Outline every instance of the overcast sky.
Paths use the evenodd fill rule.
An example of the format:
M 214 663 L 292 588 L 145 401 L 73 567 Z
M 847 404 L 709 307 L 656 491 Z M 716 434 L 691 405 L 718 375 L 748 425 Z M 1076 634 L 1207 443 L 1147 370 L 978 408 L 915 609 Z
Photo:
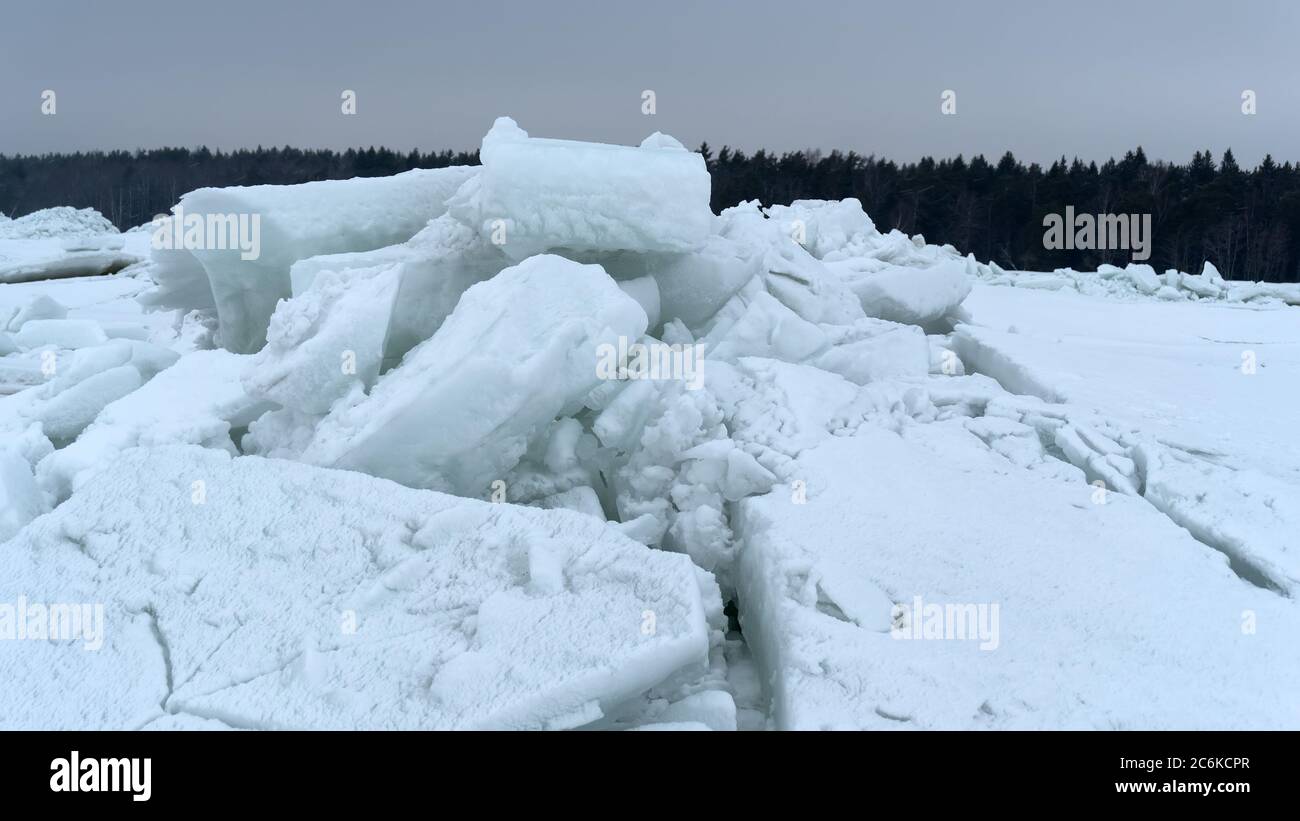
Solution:
M 1292 0 L 1032 1 L 708 0 L 637 2 L 463 0 L 455 3 L 379 0 L 172 2 L 81 0 L 5 0 L 0 15 L 0 153 L 18 153 L 183 145 L 228 148 L 286 144 L 303 147 L 474 148 L 496 115 L 509 114 L 533 135 L 630 143 L 660 129 L 694 148 L 703 140 L 747 149 L 841 148 L 898 159 L 983 153 L 993 159 L 1009 149 L 1024 160 L 1048 161 L 1061 154 L 1099 160 L 1142 144 L 1150 157 L 1185 161 L 1198 148 L 1233 149 L 1241 163 L 1253 166 L 1265 153 L 1300 162 L 1300 4 Z M 41 115 L 41 93 L 49 88 L 57 93 L 55 116 Z M 341 114 L 342 90 L 356 90 L 357 115 Z M 940 114 L 943 90 L 956 91 L 956 115 Z M 1243 116 L 1241 94 L 1254 90 L 1258 114 Z M 657 113 L 642 115 L 642 91 L 655 91 Z

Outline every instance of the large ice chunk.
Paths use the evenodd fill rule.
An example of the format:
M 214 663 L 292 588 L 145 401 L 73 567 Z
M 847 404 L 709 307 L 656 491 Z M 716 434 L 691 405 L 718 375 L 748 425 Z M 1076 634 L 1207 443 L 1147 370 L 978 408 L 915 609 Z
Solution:
M 498 273 L 510 263 L 500 249 L 468 227 L 446 215 L 436 219 L 405 243 L 372 251 L 318 256 L 295 263 L 291 269 L 293 295 L 297 297 L 308 291 L 322 271 L 340 272 L 355 268 L 394 267 L 399 282 L 398 291 L 388 316 L 383 356 L 383 370 L 394 367 L 408 351 L 431 336 L 452 311 L 466 288 Z
M 703 158 L 663 135 L 654 135 L 637 147 L 529 137 L 511 118 L 501 117 L 483 139 L 480 155 L 484 172 L 461 189 L 449 203 L 449 213 L 495 241 L 516 261 L 547 250 L 673 252 L 693 251 L 703 246 L 715 221 L 709 206 L 711 183 Z
M 94 320 L 84 319 L 33 319 L 24 322 L 22 328 L 13 335 L 14 340 L 21 348 L 30 349 L 47 345 L 62 349 L 76 349 L 103 344 L 108 338 L 100 324 Z
M 295 263 L 291 270 L 294 297 L 280 302 L 270 322 L 267 345 L 258 353 L 244 381 L 251 394 L 264 397 L 296 413 L 321 416 L 356 386 L 368 392 L 381 373 L 393 368 L 409 350 L 430 337 L 452 311 L 467 287 L 494 275 L 509 263 L 501 251 L 449 216 L 437 218 L 407 243 L 366 252 L 319 256 Z M 259 449 L 271 444 L 269 427 L 262 423 L 257 437 Z
M 216 311 L 216 305 L 207 272 L 194 254 L 183 248 L 151 248 L 150 255 L 152 265 L 150 271 L 155 287 L 141 294 L 138 299 L 141 304 L 147 308 L 188 311 L 193 310 Z M 172 216 L 159 221 L 154 230 L 173 235 Z
M 267 345 L 255 356 L 243 382 L 250 394 L 267 398 L 284 407 L 307 413 L 323 414 L 355 385 L 367 390 L 379 377 L 388 326 L 400 280 L 400 271 L 395 265 L 321 272 L 306 292 L 280 303 L 270 322 Z
M 29 526 L 0 552 L 0 602 L 101 604 L 98 619 L 91 604 L 80 635 L 52 640 L 0 641 L 0 728 L 127 729 L 181 721 L 191 726 L 292 729 L 561 729 L 592 723 L 655 687 L 705 672 L 710 648 L 709 601 L 717 602 L 717 588 L 683 556 L 646 549 L 591 516 L 461 499 L 353 473 L 192 447 L 130 449 L 103 466 L 62 506 Z M 206 494 L 196 497 L 194 482 L 204 482 Z
M 271 406 L 245 393 L 239 378 L 251 358 L 216 349 L 188 354 L 137 390 L 107 405 L 72 444 L 45 457 L 37 466 L 37 477 L 43 489 L 58 501 L 65 500 L 84 478 L 102 464 L 114 461 L 120 452 L 138 445 L 198 444 L 231 452 L 238 450 L 230 434 L 244 428 Z
M 765 210 L 770 219 L 777 223 L 785 233 L 795 238 L 816 258 L 824 259 L 838 252 L 864 254 L 871 250 L 870 243 L 882 241 L 872 219 L 864 211 L 859 200 L 855 198 L 847 198 L 839 201 L 823 200 L 795 200 L 789 205 L 772 205 Z
M 18 332 L 26 322 L 34 320 L 60 320 L 67 317 L 67 308 L 45 293 L 38 293 L 21 306 L 14 308 L 12 316 L 8 318 L 6 327 L 9 332 Z
M 858 296 L 865 312 L 871 316 L 902 323 L 926 325 L 943 317 L 962 303 L 972 288 L 965 261 L 955 260 L 924 268 L 895 266 L 850 280 L 850 286 Z
M 599 383 L 597 365 L 599 345 L 617 346 L 619 337 L 639 339 L 648 325 L 644 310 L 597 266 L 582 265 L 557 256 L 545 255 L 530 259 L 470 288 L 436 334 L 409 353 L 400 366 L 381 378 L 369 396 L 350 406 L 337 407 L 322 422 L 302 458 L 315 463 L 359 470 L 413 486 L 452 490 L 463 495 L 481 496 L 521 458 L 531 438 L 567 407 L 577 411 L 581 399 Z
M 769 357 L 792 363 L 806 362 L 861 384 L 880 379 L 899 377 L 923 378 L 929 370 L 929 346 L 924 333 L 917 327 L 864 317 L 847 324 L 815 324 L 802 318 L 793 310 L 766 290 L 755 280 L 740 291 L 714 316 L 701 343 L 711 359 L 733 362 L 742 357 Z
M 724 211 L 718 221 L 722 235 L 744 247 L 756 249 L 760 256 L 764 285 L 769 292 L 803 319 L 816 323 L 848 324 L 864 316 L 862 305 L 841 275 L 816 258 L 787 232 L 787 226 L 777 220 L 766 218 L 756 202 L 747 202 Z
M 662 321 L 678 319 L 692 329 L 712 316 L 744 285 L 764 272 L 764 256 L 760 249 L 720 235 L 712 235 L 701 250 L 687 254 L 665 255 L 657 260 L 652 272 L 659 287 Z
M 180 222 L 178 230 L 159 230 L 154 245 L 174 252 L 177 234 L 205 271 L 220 321 L 221 345 L 240 354 L 254 352 L 264 345 L 268 323 L 278 300 L 291 296 L 290 267 L 295 261 L 316 255 L 369 250 L 406 241 L 445 210 L 444 201 L 479 169 L 474 167 L 415 170 L 389 177 L 318 181 L 297 185 L 198 189 L 183 196 L 171 220 Z M 164 287 L 203 300 L 191 268 L 185 268 L 165 253 L 162 259 L 173 271 Z M 241 245 L 228 242 L 230 218 L 247 224 L 252 235 Z M 201 241 L 192 243 L 187 232 L 193 230 Z M 222 230 L 208 231 L 213 224 Z

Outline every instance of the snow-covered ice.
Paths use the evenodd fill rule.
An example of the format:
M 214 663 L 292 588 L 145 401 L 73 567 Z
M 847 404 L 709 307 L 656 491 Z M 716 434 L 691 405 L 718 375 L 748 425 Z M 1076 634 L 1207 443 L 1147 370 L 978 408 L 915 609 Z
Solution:
M 894 321 L 923 326 L 928 325 L 942 318 L 962 303 L 971 288 L 964 263 L 949 261 L 935 266 L 921 269 L 893 266 L 852 281 L 852 287 L 862 301 L 864 311 L 871 316 Z
M 129 450 L 110 460 L 67 502 L 4 545 L 0 601 L 95 602 L 103 609 L 99 635 L 76 641 L 0 641 L 0 676 L 6 683 L 0 727 L 135 729 L 172 716 L 191 716 L 238 728 L 561 729 L 590 724 L 655 688 L 692 678 L 707 667 L 711 638 L 706 601 L 718 591 L 685 557 L 641 547 L 589 515 L 478 502 L 404 487 L 364 475 L 254 457 L 233 458 L 215 449 L 176 446 Z
M 92 209 L 75 209 L 67 207 L 57 207 L 31 213 L 17 219 L 0 222 L 0 283 L 32 282 L 67 277 L 82 277 L 115 272 L 142 260 L 137 248 L 126 248 L 126 240 L 108 220 Z
M 772 671 L 772 715 L 778 728 L 998 728 L 1183 728 L 1296 726 L 1300 708 L 1294 685 L 1300 664 L 1294 650 L 1300 615 L 1293 602 L 1240 580 L 1219 553 L 1203 545 L 1143 501 L 1121 496 L 1094 505 L 1086 484 L 1044 479 L 1012 465 L 958 426 L 933 435 L 922 425 L 903 434 L 868 426 L 852 437 L 829 439 L 800 457 L 796 473 L 805 484 L 806 501 L 797 505 L 789 486 L 741 504 L 741 623 L 760 663 Z M 944 614 L 932 641 L 927 633 L 890 632 L 895 604 L 911 607 L 918 597 Z M 997 607 L 984 622 L 969 619 L 969 634 L 958 638 L 941 631 L 949 608 Z M 1272 626 L 1256 635 L 1242 633 L 1245 612 Z
M 189 353 L 148 381 L 142 387 L 106 405 L 72 444 L 43 458 L 37 466 L 37 479 L 54 499 L 66 499 L 85 477 L 103 464 L 114 461 L 122 451 L 140 445 L 196 444 L 227 452 L 238 452 L 231 434 L 245 428 L 272 406 L 247 394 L 239 380 L 249 358 L 222 350 Z
M 190 191 L 163 224 L 119 234 L 96 212 L 57 208 L 0 224 L 0 605 L 103 606 L 99 634 L 0 642 L 0 726 L 103 728 L 466 728 L 713 729 L 1300 728 L 1300 441 L 1294 433 L 1300 382 L 1300 285 L 1230 282 L 1208 260 L 1199 272 L 1157 271 L 1143 264 L 1047 272 L 1013 271 L 874 223 L 857 200 L 742 203 L 713 215 L 704 159 L 662 133 L 631 147 L 537 138 L 501 117 L 483 140 L 481 165 L 357 180 Z M 257 248 L 160 247 L 153 230 L 239 214 L 258 217 Z
M 1245 574 L 1294 593 L 1300 589 L 1300 548 L 1294 538 L 1300 518 L 1300 444 L 1292 434 L 1300 373 L 1300 323 L 1293 308 L 1259 308 L 1217 302 L 1206 304 L 1111 301 L 1096 297 L 979 286 L 966 305 L 976 325 L 960 326 L 954 334 L 960 356 L 1013 390 L 1077 407 L 1079 421 L 1104 420 L 1124 441 L 1102 449 L 1134 462 L 1135 489 L 1182 526 L 1232 556 Z

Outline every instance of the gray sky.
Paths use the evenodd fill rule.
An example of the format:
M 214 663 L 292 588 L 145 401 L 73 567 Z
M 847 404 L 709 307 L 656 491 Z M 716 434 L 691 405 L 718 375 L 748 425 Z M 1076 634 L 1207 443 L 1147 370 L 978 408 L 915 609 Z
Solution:
M 1245 166 L 1267 153 L 1300 162 L 1300 4 L 1291 0 L 1033 1 L 665 0 L 642 2 L 571 0 L 463 0 L 455 3 L 377 0 L 171 2 L 63 0 L 6 0 L 0 16 L 0 152 L 17 153 L 205 144 L 226 149 L 263 144 L 337 148 L 383 144 L 398 149 L 474 148 L 496 115 L 509 114 L 533 135 L 630 143 L 660 129 L 694 148 L 703 140 L 747 149 L 844 148 L 898 159 L 983 153 L 992 159 L 1009 149 L 1024 160 L 1047 161 L 1062 154 L 1100 160 L 1142 144 L 1150 157 L 1186 161 L 1196 149 L 1231 147 Z M 957 92 L 957 115 L 940 114 L 940 94 L 947 88 Z M 357 91 L 357 115 L 340 113 L 342 90 Z M 57 114 L 40 114 L 41 91 L 57 92 Z M 1257 115 L 1240 113 L 1244 89 L 1257 92 Z M 657 93 L 657 114 L 641 114 L 641 92 Z

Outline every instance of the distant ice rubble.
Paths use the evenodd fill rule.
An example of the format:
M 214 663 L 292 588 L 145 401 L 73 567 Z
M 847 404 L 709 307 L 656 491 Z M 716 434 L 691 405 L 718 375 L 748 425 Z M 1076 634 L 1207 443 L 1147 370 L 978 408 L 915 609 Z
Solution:
M 483 140 L 482 166 L 410 172 L 390 178 L 191 191 L 169 219 L 256 213 L 261 231 L 256 259 L 235 248 L 157 248 L 137 273 L 141 303 L 171 324 L 32 294 L 0 304 L 0 402 L 0 599 L 103 602 L 107 629 L 98 653 L 65 641 L 0 642 L 3 727 L 779 728 L 1300 726 L 1294 691 L 1297 564 L 1278 536 L 1294 517 L 1272 476 L 1228 469 L 1081 402 L 1018 345 L 968 311 L 973 288 L 1012 294 L 1050 286 L 898 231 L 880 232 L 855 199 L 709 210 L 710 179 L 702 158 L 660 133 L 633 147 L 538 139 L 501 117 Z M 900 642 L 890 634 L 896 608 L 916 598 L 1003 605 L 998 653 L 964 642 Z M 1149 301 L 1242 297 L 1215 273 L 1158 277 L 1132 267 L 1088 276 Z M 1236 617 L 1257 612 L 1279 631 L 1244 644 Z M 1123 499 L 1112 507 L 1087 505 L 1093 482 Z M 1088 291 L 1090 279 L 1057 273 L 1061 289 Z M 726 601 L 735 602 L 743 635 L 727 632 Z M 1271 516 L 1251 527 L 1235 505 Z
M 0 221 L 0 283 L 18 283 L 113 273 L 141 261 L 141 256 L 125 248 L 125 239 L 109 221 L 92 209 L 75 209 L 64 206 L 37 211 L 16 219 Z
M 1149 264 L 1131 263 L 1122 268 L 1112 265 L 1102 265 L 1094 272 L 1081 272 L 1066 268 L 1049 273 L 1006 271 L 993 264 L 979 268 L 978 274 L 990 284 L 1042 290 L 1074 290 L 1086 295 L 1128 298 L 1152 297 L 1165 301 L 1196 301 L 1205 300 L 1264 305 L 1275 303 L 1300 306 L 1300 284 L 1226 281 L 1212 262 L 1206 261 L 1200 274 L 1192 274 L 1170 269 L 1159 275 Z

